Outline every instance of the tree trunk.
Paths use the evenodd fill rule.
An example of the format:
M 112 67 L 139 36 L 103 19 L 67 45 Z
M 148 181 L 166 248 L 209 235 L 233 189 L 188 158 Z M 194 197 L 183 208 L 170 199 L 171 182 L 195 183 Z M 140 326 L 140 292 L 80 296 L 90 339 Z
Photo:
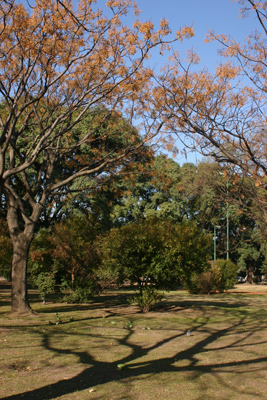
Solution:
M 253 277 L 254 279 L 254 275 L 253 273 L 254 269 L 252 265 L 253 260 L 249 260 L 249 266 L 247 268 L 246 273 L 247 279 L 247 283 L 252 284 L 254 283 Z
M 32 312 L 28 299 L 27 284 L 27 276 L 28 256 L 31 242 L 34 236 L 34 231 L 35 225 L 39 218 L 42 207 L 39 203 L 32 202 L 32 212 L 30 217 L 27 216 L 20 201 L 11 193 L 11 189 L 5 192 L 5 196 L 7 203 L 7 219 L 9 230 L 13 245 L 12 276 L 12 289 L 11 298 L 12 312 L 20 314 L 28 314 Z M 21 226 L 24 221 L 24 229 L 22 230 L 19 223 L 20 219 Z
M 31 313 L 32 311 L 28 301 L 27 280 L 27 273 L 28 255 L 31 242 L 23 232 L 21 232 L 17 235 L 12 237 L 13 241 L 13 250 L 12 273 L 12 291 L 11 296 L 12 312 L 22 314 Z

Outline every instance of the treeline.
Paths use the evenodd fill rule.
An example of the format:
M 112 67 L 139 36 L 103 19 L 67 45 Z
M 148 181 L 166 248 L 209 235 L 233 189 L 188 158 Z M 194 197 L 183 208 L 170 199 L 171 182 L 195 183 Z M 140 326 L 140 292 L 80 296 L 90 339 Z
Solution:
M 251 282 L 265 273 L 265 244 L 260 224 L 260 209 L 255 200 L 260 191 L 253 182 L 220 167 L 216 163 L 208 162 L 198 164 L 186 163 L 181 166 L 173 160 L 163 155 L 154 155 L 151 149 L 147 149 L 135 159 L 134 167 L 119 174 L 101 178 L 101 185 L 98 177 L 94 184 L 90 183 L 90 189 L 60 198 L 44 211 L 29 253 L 29 265 L 28 272 L 31 284 L 38 289 L 43 300 L 47 294 L 56 289 L 64 294 L 63 300 L 69 302 L 86 302 L 95 294 L 108 287 L 121 285 L 126 281 L 137 286 L 139 293 L 136 299 L 142 309 L 149 309 L 160 296 L 158 289 L 175 289 L 181 284 L 194 293 L 203 292 L 222 291 L 236 283 L 237 270 Z M 1 274 L 10 279 L 12 258 L 12 246 L 5 223 L 2 218 L 0 242 L 1 262 Z M 227 225 L 228 223 L 230 257 L 232 261 L 212 263 L 214 257 L 225 260 L 227 255 Z

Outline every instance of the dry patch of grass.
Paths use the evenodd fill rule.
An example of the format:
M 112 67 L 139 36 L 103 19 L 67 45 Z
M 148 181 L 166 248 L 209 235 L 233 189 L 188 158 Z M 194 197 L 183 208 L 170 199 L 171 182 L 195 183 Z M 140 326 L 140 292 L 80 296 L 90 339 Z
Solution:
M 0 366 L 0 398 L 11 400 L 27 399 L 42 400 L 48 399 L 111 400 L 155 400 L 166 398 L 173 400 L 180 398 L 191 400 L 250 400 L 267 399 L 267 296 L 261 294 L 237 293 L 228 293 L 210 296 L 193 296 L 183 291 L 167 293 L 166 300 L 155 311 L 145 314 L 139 313 L 137 308 L 123 303 L 124 293 L 107 293 L 88 305 L 74 306 L 48 303 L 45 307 L 34 297 L 33 308 L 40 314 L 24 319 L 19 319 L 5 313 L 10 308 L 4 294 L 0 297 L 0 319 Z

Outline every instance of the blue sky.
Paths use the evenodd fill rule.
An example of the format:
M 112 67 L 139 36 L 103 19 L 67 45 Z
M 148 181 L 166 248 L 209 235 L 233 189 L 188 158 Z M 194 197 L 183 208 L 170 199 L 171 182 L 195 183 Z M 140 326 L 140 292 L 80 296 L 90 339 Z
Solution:
M 239 2 L 228 0 L 136 0 L 142 12 L 139 19 L 143 20 L 151 20 L 157 27 L 161 18 L 164 17 L 168 20 L 173 33 L 177 30 L 185 25 L 192 25 L 195 30 L 195 37 L 189 40 L 185 40 L 183 44 L 179 43 L 175 44 L 175 48 L 179 50 L 181 55 L 187 50 L 192 47 L 197 51 L 201 58 L 201 62 L 198 68 L 207 67 L 212 72 L 219 61 L 217 51 L 219 47 L 217 43 L 204 43 L 206 33 L 209 29 L 213 29 L 218 33 L 228 34 L 239 41 L 243 41 L 251 31 L 259 29 L 259 25 L 254 14 L 251 13 L 247 18 L 241 18 L 239 10 L 241 6 Z M 195 163 L 201 160 L 201 155 L 193 153 L 187 155 L 187 159 L 181 152 L 177 157 L 176 161 L 180 164 L 187 161 Z M 154 51 L 153 55 L 149 62 L 152 66 L 159 68 L 167 62 L 167 54 L 161 57 Z
M 238 1 L 226 0 L 135 0 L 139 8 L 142 12 L 139 18 L 143 21 L 151 20 L 158 29 L 160 20 L 164 17 L 168 20 L 174 36 L 176 31 L 180 28 L 186 25 L 193 26 L 195 30 L 195 37 L 189 40 L 185 40 L 183 44 L 179 43 L 174 46 L 180 50 L 181 54 L 187 49 L 192 47 L 197 50 L 201 58 L 201 66 L 207 66 L 212 69 L 215 67 L 217 54 L 218 45 L 214 43 L 208 43 L 204 44 L 205 36 L 209 28 L 213 29 L 218 33 L 229 34 L 237 40 L 243 40 L 250 32 L 258 27 L 255 15 L 251 14 L 248 18 L 244 19 L 239 17 L 239 9 L 241 6 Z M 155 64 L 159 67 L 167 62 L 167 57 L 159 57 L 153 51 L 153 57 L 150 64 Z M 105 10 L 105 4 L 107 0 L 97 0 L 96 6 Z M 129 16 L 126 21 L 130 25 L 133 19 Z
M 162 17 L 166 17 L 174 34 L 177 29 L 186 25 L 193 25 L 196 36 L 192 39 L 185 41 L 183 45 L 179 44 L 177 46 L 181 53 L 185 50 L 191 47 L 198 51 L 201 58 L 201 64 L 209 67 L 213 69 L 216 63 L 218 45 L 214 43 L 203 44 L 208 29 L 213 29 L 218 33 L 229 34 L 238 40 L 242 40 L 249 34 L 251 30 L 256 29 L 258 25 L 254 14 L 245 19 L 239 17 L 239 10 L 240 6 L 239 2 L 228 0 L 136 0 L 142 12 L 140 20 L 150 20 L 157 25 Z M 159 64 L 164 63 L 164 59 L 158 59 Z

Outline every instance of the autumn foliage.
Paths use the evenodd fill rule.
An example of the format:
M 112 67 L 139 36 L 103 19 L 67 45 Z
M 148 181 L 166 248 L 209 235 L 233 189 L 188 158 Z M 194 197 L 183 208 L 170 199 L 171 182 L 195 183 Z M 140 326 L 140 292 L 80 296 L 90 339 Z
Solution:
M 200 69 L 198 65 L 201 57 L 193 51 L 189 52 L 185 60 L 178 52 L 174 52 L 169 64 L 162 71 L 155 84 L 153 109 L 157 112 L 159 119 L 164 126 L 166 134 L 175 133 L 182 141 L 185 147 L 201 152 L 205 156 L 211 156 L 221 163 L 232 165 L 235 170 L 254 177 L 258 184 L 266 185 L 267 166 L 266 161 L 266 81 L 267 77 L 266 62 L 266 51 L 267 29 L 266 23 L 267 11 L 266 1 L 241 0 L 241 14 L 245 18 L 248 13 L 254 14 L 258 24 L 258 30 L 250 33 L 244 43 L 237 41 L 229 35 L 221 34 L 211 31 L 207 33 L 206 42 L 217 42 L 219 50 L 220 59 L 214 72 L 210 71 L 206 68 Z
M 86 176 L 99 174 L 114 166 L 141 146 L 140 140 L 136 142 L 136 131 L 129 132 L 123 147 L 109 149 L 104 155 L 101 149 L 106 146 L 95 146 L 95 131 L 101 132 L 97 142 L 106 141 L 107 133 L 101 128 L 110 114 L 118 110 L 130 118 L 142 115 L 148 98 L 152 71 L 144 63 L 149 56 L 151 49 L 157 47 L 163 52 L 171 41 L 167 37 L 170 33 L 167 21 L 162 19 L 159 30 L 155 30 L 152 22 L 141 22 L 138 17 L 139 11 L 134 1 L 128 0 L 119 1 L 113 0 L 108 1 L 104 10 L 98 8 L 98 1 L 84 0 L 77 2 L 54 0 L 39 0 L 20 3 L 13 0 L 2 0 L 0 4 L 0 129 L 0 188 L 5 200 L 8 224 L 14 251 L 12 274 L 13 287 L 12 298 L 13 311 L 28 312 L 28 306 L 26 285 L 28 252 L 38 220 L 47 204 L 53 205 L 53 198 L 64 196 L 71 190 L 82 190 L 84 181 L 87 188 L 89 180 L 81 181 Z M 101 118 L 96 118 L 93 123 L 77 133 L 77 125 L 97 108 L 105 110 Z M 147 127 L 143 140 L 146 144 L 157 132 Z M 133 11 L 133 22 L 131 28 L 124 23 L 124 16 Z M 85 149 L 90 151 L 87 160 L 82 154 Z

